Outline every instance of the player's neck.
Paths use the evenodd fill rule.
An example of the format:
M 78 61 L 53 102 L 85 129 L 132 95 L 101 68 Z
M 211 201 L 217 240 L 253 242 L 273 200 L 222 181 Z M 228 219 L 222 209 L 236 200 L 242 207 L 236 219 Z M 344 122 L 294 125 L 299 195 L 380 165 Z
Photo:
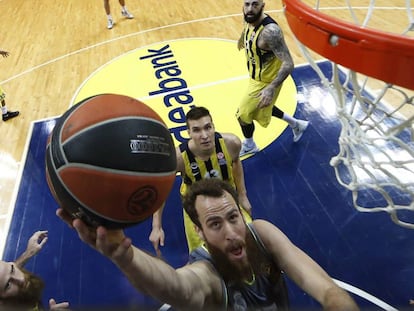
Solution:
M 214 148 L 210 149 L 212 150 L 199 150 L 198 152 L 194 153 L 196 157 L 197 157 L 204 161 L 207 161 L 211 156 L 213 154 Z
M 195 146 L 192 140 L 191 142 L 190 140 L 189 147 L 194 156 L 202 160 L 203 161 L 207 161 L 211 156 L 214 153 L 215 147 L 214 145 L 211 149 L 206 150 L 208 149 L 203 150 L 195 147 Z
M 253 28 L 256 27 L 261 24 L 264 19 L 266 18 L 266 14 L 264 13 L 263 12 L 259 19 L 252 23 L 249 23 Z

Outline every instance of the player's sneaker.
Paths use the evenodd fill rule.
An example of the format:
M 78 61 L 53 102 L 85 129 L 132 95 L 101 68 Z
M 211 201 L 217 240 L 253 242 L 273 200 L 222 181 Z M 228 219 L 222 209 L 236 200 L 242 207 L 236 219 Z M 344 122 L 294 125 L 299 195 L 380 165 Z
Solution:
M 134 17 L 131 13 L 126 10 L 122 10 L 124 11 L 121 11 L 122 16 L 123 16 L 129 19 L 133 19 Z
M 112 19 L 108 19 L 107 24 L 107 29 L 112 29 L 114 25 L 114 23 Z
M 307 128 L 309 124 L 309 121 L 302 120 L 298 120 L 296 125 L 293 129 L 292 127 L 293 137 L 293 141 L 295 142 L 299 141 L 302 136 L 304 132 Z
M 249 144 L 244 140 L 242 143 L 241 149 L 239 155 L 241 157 L 250 154 L 254 154 L 258 152 L 259 150 L 259 149 L 254 142 L 251 145 Z
M 9 111 L 5 114 L 2 114 L 2 117 L 3 121 L 6 121 L 10 119 L 18 116 L 19 115 L 19 111 L 17 111 L 11 112 L 13 111 Z

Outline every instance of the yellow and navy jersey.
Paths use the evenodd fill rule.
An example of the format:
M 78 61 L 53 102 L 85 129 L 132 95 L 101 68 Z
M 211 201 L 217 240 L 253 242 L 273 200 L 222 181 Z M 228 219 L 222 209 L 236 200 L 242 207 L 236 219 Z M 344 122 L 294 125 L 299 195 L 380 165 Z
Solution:
M 227 149 L 222 135 L 216 132 L 215 135 L 215 151 L 206 162 L 196 157 L 191 151 L 188 146 L 188 141 L 183 143 L 179 146 L 182 156 L 184 162 L 185 172 L 184 176 L 182 176 L 182 182 L 180 192 L 183 195 L 187 192 L 187 187 L 196 181 L 208 178 L 218 178 L 229 182 L 234 188 L 235 186 L 232 170 L 232 159 Z
M 250 27 L 248 23 L 245 24 L 244 35 L 244 43 L 248 69 L 250 77 L 255 80 L 269 83 L 274 80 L 282 64 L 281 60 L 276 57 L 272 51 L 261 50 L 257 45 L 257 41 L 261 32 L 267 24 L 273 23 L 277 24 L 275 20 L 268 16 L 266 16 L 261 23 L 255 27 Z

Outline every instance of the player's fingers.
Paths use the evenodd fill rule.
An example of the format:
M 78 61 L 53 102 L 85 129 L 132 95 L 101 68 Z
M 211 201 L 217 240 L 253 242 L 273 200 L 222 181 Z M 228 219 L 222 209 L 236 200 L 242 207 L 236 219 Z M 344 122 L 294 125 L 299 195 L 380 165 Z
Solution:
M 163 248 L 164 244 L 165 238 L 164 234 L 161 234 L 159 241 L 160 246 L 162 246 Z
M 159 248 L 159 243 L 161 242 L 157 239 L 154 239 L 151 241 L 155 251 L 157 252 Z
M 73 223 L 72 225 L 73 219 L 73 217 L 69 214 L 62 208 L 58 208 L 56 211 L 56 215 L 68 225 L 69 227 L 73 228 Z
M 121 242 L 122 243 L 118 244 L 114 251 L 110 254 L 109 254 L 113 260 L 118 261 L 116 262 L 121 262 L 128 258 L 128 252 L 132 244 L 132 243 L 131 239 L 125 237 Z
M 48 238 L 47 236 L 45 237 L 38 243 L 40 247 L 44 247 L 42 246 L 47 242 Z
M 94 247 L 96 246 L 96 234 L 95 229 L 93 229 L 85 225 L 82 220 L 78 219 L 74 219 L 72 223 L 74 228 L 78 233 L 79 238 L 86 243 Z

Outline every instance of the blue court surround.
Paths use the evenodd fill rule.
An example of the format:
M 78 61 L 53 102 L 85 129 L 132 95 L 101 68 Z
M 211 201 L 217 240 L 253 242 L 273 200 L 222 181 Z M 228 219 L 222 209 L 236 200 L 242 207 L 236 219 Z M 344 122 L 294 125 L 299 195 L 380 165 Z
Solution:
M 320 80 L 308 65 L 295 68 L 293 75 L 300 97 L 310 99 L 299 103 L 296 116 L 307 119 L 312 123 L 299 143 L 292 143 L 292 132 L 288 128 L 277 140 L 253 157 L 243 161 L 247 189 L 253 208 L 253 217 L 269 220 L 285 232 L 290 239 L 319 263 L 332 277 L 367 292 L 394 307 L 402 309 L 408 306 L 408 300 L 414 296 L 414 231 L 393 224 L 387 213 L 360 213 L 353 208 L 350 192 L 338 184 L 329 160 L 338 153 L 337 141 L 341 123 L 332 115 L 335 105 L 332 100 L 326 100 L 327 92 L 321 87 Z M 52 119 L 34 123 L 29 147 L 4 253 L 4 260 L 14 260 L 22 253 L 31 234 L 37 230 L 49 230 L 49 240 L 43 250 L 26 264 L 28 269 L 41 276 L 46 282 L 44 301 L 51 297 L 59 301 L 66 300 L 74 307 L 113 307 L 124 310 L 137 306 L 156 309 L 162 304 L 137 292 L 111 262 L 81 242 L 74 231 L 70 229 L 54 215 L 57 206 L 46 185 L 44 160 L 46 140 L 56 120 Z M 175 267 L 185 264 L 187 257 L 178 187 L 180 182 L 177 178 L 164 212 L 164 228 L 167 237 L 166 244 L 162 251 L 165 260 Z M 153 250 L 148 238 L 152 223 L 148 220 L 125 231 L 133 240 L 134 244 L 153 254 Z M 317 307 L 317 303 L 289 282 L 291 305 L 296 309 L 309 309 Z M 361 297 L 353 295 L 363 309 L 381 309 Z M 324 72 L 329 72 L 330 64 L 323 61 L 320 65 Z M 376 198 L 367 196 L 368 201 Z

